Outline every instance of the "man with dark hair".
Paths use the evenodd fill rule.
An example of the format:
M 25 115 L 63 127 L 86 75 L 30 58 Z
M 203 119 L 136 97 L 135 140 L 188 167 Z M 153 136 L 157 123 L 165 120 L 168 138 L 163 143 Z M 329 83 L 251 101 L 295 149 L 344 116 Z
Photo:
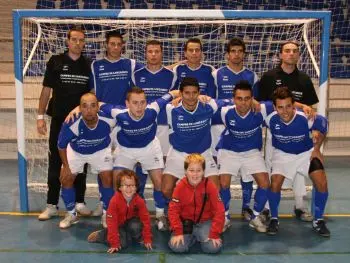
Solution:
M 255 193 L 254 203 L 254 207 L 252 212 L 249 225 L 254 228 L 259 232 L 266 232 L 266 227 L 263 218 L 259 216 L 263 209 L 267 200 L 267 194 L 269 187 L 269 178 L 263 157 L 261 152 L 262 146 L 262 126 L 267 115 L 273 112 L 273 107 L 271 102 L 267 102 L 260 105 L 260 112 L 253 112 L 251 109 L 253 98 L 251 85 L 246 81 L 241 81 L 236 84 L 233 94 L 234 105 L 221 108 L 221 117 L 226 129 L 221 135 L 218 145 L 218 163 L 221 189 L 220 194 L 224 204 L 226 217 L 229 217 L 229 207 L 231 196 L 230 189 L 231 177 L 240 175 L 242 182 L 251 182 L 252 175 L 257 183 L 258 187 Z
M 184 176 L 183 166 L 182 164 L 187 156 L 192 153 L 199 153 L 206 159 L 206 165 L 205 176 L 210 178 L 217 186 L 219 185 L 218 174 L 216 164 L 212 156 L 210 148 L 211 146 L 211 138 L 210 129 L 211 119 L 218 108 L 224 105 L 225 101 L 216 101 L 211 99 L 206 103 L 199 103 L 199 93 L 200 87 L 197 79 L 190 77 L 185 77 L 182 81 L 179 88 L 182 99 L 179 105 L 175 106 L 169 103 L 166 108 L 169 128 L 169 139 L 171 147 L 168 153 L 163 178 L 162 187 L 162 191 L 166 198 L 170 200 L 172 193 L 177 181 Z
M 253 97 L 256 96 L 256 92 L 258 83 L 258 77 L 256 73 L 244 66 L 244 60 L 246 52 L 246 45 L 242 39 L 235 37 L 228 41 L 226 45 L 227 65 L 220 68 L 213 72 L 215 82 L 217 89 L 217 99 L 230 99 L 237 83 L 242 80 L 246 80 L 252 86 Z M 245 181 L 241 180 L 242 191 L 243 193 L 241 214 L 245 220 L 250 221 L 253 214 L 253 212 L 250 207 L 250 202 L 253 191 L 253 177 L 251 177 L 249 181 L 247 176 Z M 225 128 L 222 121 L 219 110 L 219 112 L 215 114 L 213 118 L 211 131 L 212 135 L 212 152 L 215 157 L 217 154 L 215 149 L 221 134 Z M 225 229 L 230 225 L 229 215 L 226 216 Z
M 124 58 L 121 56 L 125 43 L 122 34 L 116 30 L 106 32 L 106 54 L 105 58 L 93 61 L 91 68 L 92 68 L 92 76 L 90 80 L 90 88 L 93 89 L 99 101 L 116 105 L 121 105 L 125 106 L 126 96 L 127 92 L 131 89 L 132 83 L 131 76 L 135 70 L 142 67 L 143 65 L 138 63 L 133 59 Z M 102 215 L 102 203 L 100 203 L 93 212 L 92 216 L 98 216 Z M 115 136 L 113 136 L 113 145 L 116 145 Z M 98 177 L 99 188 L 101 184 Z M 114 130 L 112 134 L 116 134 Z
M 37 122 L 37 127 L 38 133 L 45 135 L 47 131 L 44 115 L 47 107 L 47 114 L 52 117 L 50 126 L 49 145 L 48 182 L 47 203 L 47 207 L 38 217 L 39 220 L 47 220 L 54 216 L 58 215 L 57 207 L 61 185 L 59 178 L 62 163 L 58 152 L 57 143 L 59 132 L 66 116 L 71 110 L 79 104 L 81 95 L 89 91 L 88 85 L 90 72 L 90 61 L 81 54 L 85 44 L 85 38 L 84 31 L 80 28 L 71 28 L 67 34 L 67 41 L 68 51 L 62 54 L 52 56 L 48 62 L 43 82 L 43 87 L 40 95 Z M 86 178 L 86 174 L 79 174 L 76 179 L 75 183 L 76 191 L 76 208 L 78 212 L 84 215 L 88 215 L 92 212 L 86 206 L 84 202 L 85 184 Z M 52 97 L 49 103 L 51 92 L 52 90 Z
M 184 52 L 186 61 L 175 66 L 173 70 L 176 75 L 177 79 L 176 87 L 180 87 L 179 86 L 181 82 L 184 77 L 194 77 L 198 80 L 200 87 L 200 94 L 209 96 L 215 99 L 216 95 L 216 89 L 213 78 L 212 73 L 215 69 L 213 66 L 207 64 L 201 63 L 203 55 L 202 50 L 202 44 L 199 38 L 191 38 L 186 41 L 184 48 Z
M 330 233 L 325 224 L 323 217 L 328 195 L 327 179 L 323 164 L 323 157 L 320 151 L 321 146 L 327 132 L 328 126 L 327 118 L 317 114 L 314 119 L 309 120 L 305 114 L 297 110 L 294 105 L 294 100 L 292 92 L 287 87 L 279 87 L 274 91 L 273 100 L 275 111 L 266 118 L 266 123 L 270 130 L 272 135 L 272 142 L 273 150 L 272 154 L 271 191 L 268 193 L 271 212 L 271 218 L 267 232 L 270 236 L 277 234 L 279 226 L 278 217 L 278 208 L 281 196 L 281 188 L 285 177 L 293 181 L 295 177 L 302 176 L 309 176 L 313 183 L 315 190 L 315 195 L 314 199 L 315 209 L 314 219 L 312 225 L 315 232 L 324 237 L 329 237 Z M 310 135 L 313 130 L 317 130 L 320 134 L 320 139 L 314 143 Z
M 271 100 L 274 90 L 280 87 L 287 87 L 291 92 L 295 101 L 295 106 L 301 109 L 308 114 L 312 113 L 312 109 L 311 106 L 319 102 L 312 82 L 309 76 L 305 73 L 298 70 L 297 65 L 300 57 L 299 44 L 294 41 L 287 41 L 281 44 L 279 57 L 280 57 L 281 62 L 279 66 L 263 74 L 259 83 L 258 98 L 259 101 Z M 293 185 L 295 200 L 295 207 L 294 212 L 297 218 L 303 221 L 312 221 L 312 215 L 307 210 L 303 198 L 306 194 L 305 181 L 304 177 L 296 177 L 293 183 L 286 179 L 284 186 L 287 187 Z M 266 151 L 265 158 L 268 169 L 271 165 L 271 137 L 269 133 L 267 135 Z
M 90 84 L 90 88 L 95 90 L 95 93 L 99 101 L 119 105 L 125 105 L 126 92 L 131 88 L 131 76 L 135 70 L 143 66 L 134 60 L 121 57 L 124 44 L 123 36 L 117 31 L 111 31 L 106 34 L 106 56 L 102 59 L 93 61 L 92 66 L 92 80 Z

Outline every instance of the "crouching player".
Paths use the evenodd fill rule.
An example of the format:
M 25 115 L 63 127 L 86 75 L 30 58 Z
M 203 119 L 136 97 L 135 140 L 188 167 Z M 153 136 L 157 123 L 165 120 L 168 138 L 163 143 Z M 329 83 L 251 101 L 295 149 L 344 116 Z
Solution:
M 164 166 L 163 157 L 160 142 L 156 136 L 157 124 L 157 117 L 160 111 L 174 98 L 179 97 L 179 91 L 175 90 L 171 91 L 147 105 L 146 97 L 144 91 L 137 87 L 133 87 L 127 94 L 126 104 L 127 109 L 108 104 L 101 106 L 102 111 L 115 118 L 117 122 L 117 137 L 118 145 L 115 151 L 114 171 L 113 171 L 115 179 L 121 171 L 125 169 L 133 170 L 138 161 L 144 170 L 148 171 L 154 186 L 154 190 L 153 194 L 156 208 L 156 217 L 158 230 L 164 231 L 168 229 L 167 221 L 164 214 L 165 200 L 161 191 L 162 179 L 162 170 Z
M 136 193 L 139 183 L 137 175 L 132 170 L 122 170 L 117 177 L 116 186 L 116 192 L 110 202 L 107 212 L 107 229 L 100 230 L 92 232 L 88 237 L 88 241 L 94 243 L 108 243 L 110 248 L 106 251 L 109 253 L 115 253 L 127 247 L 131 244 L 133 240 L 142 243 L 148 250 L 152 250 L 152 237 L 150 217 L 145 201 Z
M 112 185 L 112 175 L 113 163 L 111 149 L 110 145 L 111 141 L 110 134 L 111 130 L 115 125 L 115 120 L 106 116 L 104 113 L 100 112 L 97 99 L 95 95 L 91 93 L 87 93 L 82 96 L 80 100 L 80 107 L 81 114 L 68 123 L 64 123 L 61 129 L 58 140 L 58 148 L 62 164 L 60 175 L 60 179 L 62 186 L 61 196 L 68 211 L 64 219 L 59 223 L 59 227 L 65 229 L 78 222 L 78 218 L 75 208 L 75 189 L 73 186 L 77 174 L 83 172 L 84 164 L 87 163 L 91 165 L 91 170 L 98 173 L 102 183 L 100 192 L 105 212 L 110 200 L 114 193 Z M 102 217 L 103 221 L 105 220 L 105 213 Z
M 226 127 L 221 136 L 218 145 L 218 163 L 221 187 L 220 194 L 225 206 L 225 228 L 229 227 L 229 205 L 231 197 L 230 188 L 231 176 L 237 176 L 240 172 L 243 182 L 250 182 L 254 178 L 258 186 L 254 199 L 255 199 L 253 213 L 251 217 L 249 225 L 259 232 L 266 232 L 266 227 L 263 220 L 259 216 L 263 209 L 267 200 L 267 194 L 269 187 L 269 180 L 263 157 L 261 152 L 262 144 L 262 125 L 268 114 L 273 112 L 273 108 L 272 103 L 267 102 L 261 105 L 261 112 L 252 112 L 253 95 L 252 88 L 248 81 L 241 81 L 236 84 L 233 94 L 234 105 L 223 107 L 221 111 L 221 118 Z
M 193 246 L 197 241 L 201 243 L 201 248 L 204 253 L 215 253 L 219 252 L 222 246 L 222 241 L 220 237 L 225 222 L 224 207 L 219 195 L 217 188 L 213 182 L 204 177 L 205 165 L 205 158 L 199 154 L 190 154 L 186 157 L 184 166 L 185 170 L 185 177 L 179 181 L 174 190 L 169 206 L 168 216 L 172 233 L 171 239 L 168 244 L 171 250 L 178 253 L 188 252 L 191 246 Z
M 330 237 L 330 232 L 327 228 L 323 218 L 324 211 L 328 196 L 327 180 L 323 165 L 323 158 L 320 149 L 328 127 L 327 119 L 317 114 L 314 120 L 308 120 L 305 114 L 296 110 L 293 105 L 294 99 L 291 91 L 284 87 L 280 87 L 275 90 L 273 96 L 273 101 L 276 111 L 269 115 L 265 121 L 270 130 L 272 135 L 272 146 L 274 147 L 272 155 L 272 163 L 271 190 L 268 197 L 271 211 L 271 219 L 267 231 L 268 235 L 275 235 L 278 231 L 279 224 L 278 219 L 278 208 L 281 197 L 281 187 L 285 178 L 293 180 L 295 176 L 309 176 L 316 190 L 314 200 L 315 209 L 314 218 L 312 225 L 315 232 L 322 236 L 326 237 Z M 320 131 L 320 138 L 314 145 L 311 134 L 315 130 Z

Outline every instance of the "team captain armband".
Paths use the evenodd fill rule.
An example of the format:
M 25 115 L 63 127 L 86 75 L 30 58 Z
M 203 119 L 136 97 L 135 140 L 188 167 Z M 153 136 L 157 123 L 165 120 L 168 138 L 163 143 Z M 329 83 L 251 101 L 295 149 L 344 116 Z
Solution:
M 179 200 L 175 198 L 172 198 L 172 201 L 178 203 L 179 203 Z

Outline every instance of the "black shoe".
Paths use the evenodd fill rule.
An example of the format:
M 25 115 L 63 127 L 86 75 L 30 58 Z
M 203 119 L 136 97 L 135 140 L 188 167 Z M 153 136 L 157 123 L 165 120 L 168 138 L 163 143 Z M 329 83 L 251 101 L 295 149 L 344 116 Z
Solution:
M 276 235 L 278 231 L 279 225 L 278 219 L 271 219 L 267 229 L 267 234 L 270 235 Z
M 306 222 L 312 222 L 313 220 L 313 216 L 305 209 L 300 209 L 294 208 L 294 212 L 296 219 Z
M 327 227 L 325 222 L 323 221 L 325 220 L 315 220 L 317 221 L 313 221 L 312 226 L 313 224 L 313 230 L 321 236 L 326 237 L 330 237 L 330 232 Z
M 244 220 L 249 221 L 252 219 L 253 213 L 252 208 L 251 210 L 248 206 L 248 208 L 242 208 L 241 214 Z
M 267 224 L 265 223 L 269 222 L 270 218 L 270 210 L 265 208 L 264 208 L 260 215 L 261 218 L 263 222 L 263 223 Z

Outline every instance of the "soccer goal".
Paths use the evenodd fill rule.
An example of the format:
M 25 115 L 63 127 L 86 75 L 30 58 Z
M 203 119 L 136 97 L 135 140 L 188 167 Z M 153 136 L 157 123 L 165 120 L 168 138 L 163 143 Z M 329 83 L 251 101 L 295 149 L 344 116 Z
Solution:
M 330 12 L 324 11 L 294 11 L 190 10 L 172 10 L 13 10 L 13 17 L 16 95 L 18 152 L 21 211 L 29 211 L 28 196 L 28 189 L 35 191 L 46 191 L 47 171 L 47 157 L 48 145 L 47 138 L 39 136 L 36 131 L 37 101 L 28 100 L 27 96 L 38 98 L 41 90 L 46 63 L 51 55 L 63 52 L 66 48 L 65 43 L 67 31 L 71 25 L 82 25 L 86 31 L 86 39 L 85 54 L 93 59 L 104 57 L 105 51 L 104 39 L 106 31 L 119 30 L 124 34 L 126 42 L 124 56 L 135 59 L 141 63 L 145 63 L 145 44 L 148 39 L 158 39 L 163 45 L 163 61 L 166 66 L 182 59 L 184 42 L 189 38 L 196 37 L 201 39 L 203 44 L 203 62 L 219 67 L 226 64 L 225 51 L 225 44 L 231 37 L 241 37 L 247 45 L 247 53 L 245 61 L 245 66 L 257 72 L 260 77 L 264 72 L 278 65 L 279 61 L 278 57 L 280 44 L 287 40 L 294 40 L 300 42 L 301 58 L 298 67 L 311 77 L 317 89 L 320 101 L 317 109 L 321 114 L 325 114 L 327 105 L 326 100 L 328 72 L 328 61 L 330 18 Z

